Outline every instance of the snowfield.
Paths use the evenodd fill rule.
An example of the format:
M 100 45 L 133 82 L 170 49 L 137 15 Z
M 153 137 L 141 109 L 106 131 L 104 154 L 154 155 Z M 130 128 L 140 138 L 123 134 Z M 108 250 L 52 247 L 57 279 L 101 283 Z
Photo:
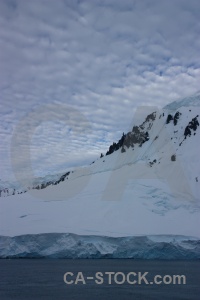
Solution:
M 48 185 L 44 185 L 45 179 L 37 181 L 29 188 L 11 183 L 6 186 L 1 184 L 0 213 L 0 257 L 119 257 L 177 259 L 200 259 L 200 163 L 198 158 L 200 145 L 200 92 L 190 97 L 170 104 L 161 111 L 151 111 L 145 120 L 141 120 L 141 126 L 135 127 L 126 138 L 123 153 L 121 148 L 99 159 L 89 166 L 75 169 L 59 180 L 60 176 L 47 178 Z

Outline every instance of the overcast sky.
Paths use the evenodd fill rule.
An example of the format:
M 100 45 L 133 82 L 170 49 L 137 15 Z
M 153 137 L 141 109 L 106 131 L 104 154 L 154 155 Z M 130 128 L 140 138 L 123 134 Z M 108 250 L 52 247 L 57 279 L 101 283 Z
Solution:
M 96 0 L 92 1 L 76 0 L 0 0 L 0 157 L 1 179 L 10 179 L 13 175 L 10 156 L 13 133 L 19 123 L 25 120 L 27 125 L 32 118 L 38 116 L 31 139 L 30 148 L 33 169 L 36 176 L 64 171 L 71 167 L 88 163 L 99 157 L 101 152 L 105 153 L 112 142 L 117 140 L 128 130 L 137 107 L 143 105 L 161 107 L 174 100 L 194 93 L 200 89 L 200 0 L 173 0 L 169 1 L 151 0 Z M 18 155 L 23 162 L 23 155 L 19 147 Z M 22 132 L 26 132 L 26 128 L 22 128 Z

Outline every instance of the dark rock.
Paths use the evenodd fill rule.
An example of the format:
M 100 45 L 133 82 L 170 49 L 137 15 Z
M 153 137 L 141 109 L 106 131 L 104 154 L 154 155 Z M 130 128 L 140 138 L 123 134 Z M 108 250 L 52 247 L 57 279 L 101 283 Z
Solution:
M 179 116 L 180 118 L 181 113 L 177 111 L 174 117 L 174 125 L 176 126 L 178 122 Z
M 153 161 L 149 162 L 150 167 L 152 167 L 157 161 L 155 158 Z
M 140 148 L 142 145 L 142 144 L 149 140 L 149 135 L 148 131 L 144 131 L 145 125 L 147 122 L 154 121 L 156 117 L 156 112 L 153 112 L 147 116 L 144 122 L 139 126 L 133 126 L 132 131 L 127 133 L 128 134 L 123 134 L 121 138 L 117 143 L 113 143 L 109 148 L 109 149 L 106 153 L 106 155 L 109 155 L 121 148 L 126 146 L 128 148 L 132 147 L 133 148 L 135 144 L 139 144 Z M 152 125 L 150 122 L 148 129 L 150 129 Z M 123 153 L 125 149 L 121 150 L 122 154 Z
M 171 157 L 171 161 L 176 161 L 176 154 L 173 154 Z
M 185 140 L 187 136 L 191 136 L 191 130 L 196 131 L 198 126 L 199 126 L 199 123 L 197 117 L 199 116 L 196 116 L 196 117 L 192 119 L 186 127 L 184 132 Z
M 126 151 L 124 148 L 124 147 L 121 148 L 121 153 L 127 152 Z
M 169 124 L 172 120 L 173 122 L 173 116 L 170 114 L 169 114 L 166 121 L 166 124 Z

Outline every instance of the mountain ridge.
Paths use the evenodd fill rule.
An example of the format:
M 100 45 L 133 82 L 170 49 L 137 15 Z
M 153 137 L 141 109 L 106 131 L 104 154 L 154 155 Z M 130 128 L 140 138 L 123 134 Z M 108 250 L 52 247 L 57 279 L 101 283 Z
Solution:
M 147 116 L 143 122 L 138 126 L 133 125 L 131 131 L 122 135 L 123 139 L 115 143 L 107 155 L 102 156 L 89 166 L 75 169 L 54 177 L 48 176 L 39 180 L 33 188 L 27 189 L 25 193 L 12 195 L 0 198 L 1 215 L 0 238 L 0 257 L 48 257 L 57 258 L 102 257 L 158 259 L 199 259 L 200 223 L 200 164 L 198 158 L 200 139 L 200 128 L 199 123 L 200 107 L 186 105 L 174 110 L 168 109 L 148 111 Z M 13 193 L 11 188 L 8 193 Z
M 178 121 L 182 113 L 178 111 L 184 109 L 186 113 L 186 108 L 190 107 L 200 107 L 200 90 L 194 94 L 188 97 L 173 102 L 165 106 L 162 111 L 153 112 L 149 113 L 144 121 L 138 126 L 133 126 L 131 131 L 125 134 L 123 133 L 122 137 L 118 141 L 113 143 L 109 148 L 105 155 L 101 154 L 100 160 L 104 161 L 106 156 L 110 155 L 119 150 L 124 153 L 130 148 L 134 148 L 137 144 L 140 148 L 144 144 L 150 139 L 149 135 L 149 131 L 153 125 L 154 120 L 156 123 L 156 114 L 160 114 L 158 119 L 165 118 L 167 122 L 163 122 L 163 126 L 166 124 L 173 124 L 175 129 L 171 137 L 172 140 L 176 140 L 177 126 Z M 68 179 L 72 174 L 69 174 L 79 169 L 79 167 L 74 170 L 63 173 L 37 178 L 27 187 L 20 187 L 20 183 L 0 182 L 0 196 L 8 196 L 16 194 L 20 194 L 25 193 L 31 189 L 43 189 L 49 187 L 47 186 L 56 185 L 63 181 Z M 184 131 L 182 134 L 182 140 L 179 139 L 179 145 L 181 146 L 185 139 L 193 134 L 196 134 L 195 130 L 196 131 L 199 125 L 199 115 L 197 114 L 191 118 L 187 124 L 184 124 Z M 152 167 L 155 162 L 155 157 L 150 163 Z M 91 165 L 95 164 L 99 160 L 98 159 L 92 162 Z M 158 134 L 151 138 L 155 139 L 154 140 L 158 138 Z M 188 110 L 191 112 L 191 109 Z
M 198 107 L 200 106 L 200 90 L 195 93 L 191 95 L 172 102 L 163 107 L 163 109 L 174 110 L 178 109 L 179 108 L 184 106 L 187 107 L 191 106 Z

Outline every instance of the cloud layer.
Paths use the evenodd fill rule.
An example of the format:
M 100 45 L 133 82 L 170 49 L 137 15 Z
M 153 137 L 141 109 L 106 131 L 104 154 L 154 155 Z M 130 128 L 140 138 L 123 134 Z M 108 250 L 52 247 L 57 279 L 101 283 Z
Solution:
M 31 154 L 34 172 L 37 176 L 62 171 L 73 166 L 89 163 L 107 150 L 109 144 L 118 139 L 122 133 L 128 130 L 133 118 L 136 107 L 142 105 L 163 106 L 177 98 L 186 96 L 199 90 L 200 74 L 200 42 L 199 38 L 200 26 L 200 2 L 196 0 L 187 1 L 183 0 L 165 1 L 148 0 L 140 1 L 127 0 L 121 1 L 112 0 L 96 1 L 36 0 L 32 1 L 16 0 L 0 0 L 0 136 L 1 140 L 0 149 L 1 171 L 0 178 L 8 178 L 13 175 L 10 159 L 10 148 L 13 131 L 19 122 L 33 111 L 40 111 L 40 106 L 53 104 L 59 107 L 66 105 L 80 112 L 87 119 L 91 126 L 91 130 L 86 134 L 80 130 L 78 134 L 74 134 L 74 128 L 71 123 L 62 123 L 58 114 L 56 122 L 44 122 L 37 126 L 31 141 Z M 78 120 L 74 123 L 78 126 Z

